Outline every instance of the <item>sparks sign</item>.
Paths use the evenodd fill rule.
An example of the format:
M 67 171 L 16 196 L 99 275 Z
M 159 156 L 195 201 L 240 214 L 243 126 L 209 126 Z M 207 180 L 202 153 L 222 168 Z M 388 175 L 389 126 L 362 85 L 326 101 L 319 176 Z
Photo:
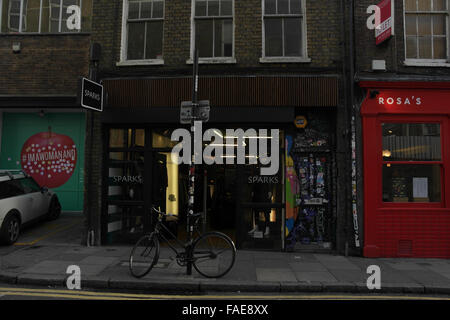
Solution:
M 375 29 L 376 46 L 382 43 L 393 35 L 393 0 L 385 0 L 377 5 L 372 5 L 367 8 L 367 13 L 372 14 L 367 21 L 367 27 L 371 30 Z

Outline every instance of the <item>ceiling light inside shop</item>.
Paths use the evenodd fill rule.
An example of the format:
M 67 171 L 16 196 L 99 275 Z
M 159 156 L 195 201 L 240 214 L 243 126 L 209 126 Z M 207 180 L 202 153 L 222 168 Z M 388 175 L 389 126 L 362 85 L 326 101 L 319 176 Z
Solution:
M 383 150 L 382 152 L 382 156 L 385 157 L 391 157 L 391 151 L 389 150 Z

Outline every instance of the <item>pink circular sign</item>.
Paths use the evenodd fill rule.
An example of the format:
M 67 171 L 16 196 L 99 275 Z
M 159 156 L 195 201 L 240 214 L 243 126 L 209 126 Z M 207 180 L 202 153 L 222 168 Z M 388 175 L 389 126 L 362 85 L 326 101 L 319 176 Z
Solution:
M 77 149 L 72 139 L 68 136 L 51 132 L 41 132 L 30 137 L 23 145 L 21 153 L 21 161 L 22 169 L 34 178 L 39 185 L 43 187 L 54 188 L 58 187 L 66 183 L 72 175 L 75 169 L 77 160 Z

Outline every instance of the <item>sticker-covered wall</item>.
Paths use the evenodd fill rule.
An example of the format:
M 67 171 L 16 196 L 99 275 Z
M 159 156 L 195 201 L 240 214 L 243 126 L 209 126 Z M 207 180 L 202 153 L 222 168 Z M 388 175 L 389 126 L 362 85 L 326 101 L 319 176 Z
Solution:
M 331 185 L 332 181 L 332 148 L 330 120 L 321 114 L 309 114 L 305 116 L 296 117 L 300 122 L 296 123 L 297 129 L 286 134 L 286 247 L 289 251 L 312 245 L 318 248 L 331 249 L 335 241 L 335 232 L 336 224 L 332 206 L 333 198 Z
M 82 211 L 83 205 L 83 184 L 85 121 L 85 115 L 81 113 L 34 113 L 3 113 L 2 118 L 0 165 L 0 169 L 19 169 L 23 170 L 33 177 L 40 186 L 48 187 L 57 193 L 64 211 Z

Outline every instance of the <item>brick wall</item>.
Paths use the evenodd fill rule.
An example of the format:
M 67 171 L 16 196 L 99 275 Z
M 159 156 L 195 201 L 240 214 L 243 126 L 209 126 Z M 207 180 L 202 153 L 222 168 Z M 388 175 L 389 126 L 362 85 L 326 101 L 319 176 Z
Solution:
M 307 72 L 327 71 L 332 70 L 340 71 L 341 51 L 340 45 L 342 41 L 340 0 L 310 0 L 306 2 L 308 45 L 308 53 L 311 63 L 279 64 L 261 64 L 259 60 L 262 54 L 262 33 L 261 0 L 235 0 L 235 52 L 236 64 L 228 65 L 202 65 L 202 72 L 207 73 L 230 73 L 249 72 L 268 72 L 284 70 L 288 72 L 297 72 L 301 70 Z M 163 56 L 165 64 L 161 66 L 127 66 L 117 67 L 116 62 L 120 61 L 120 55 L 122 24 L 122 0 L 99 0 L 94 2 L 93 41 L 101 43 L 103 55 L 101 63 L 101 69 L 106 76 L 131 75 L 147 75 L 189 74 L 193 68 L 185 62 L 190 58 L 191 30 L 191 0 L 177 0 L 165 1 L 165 10 Z
M 74 35 L 0 35 L 0 94 L 5 95 L 75 95 L 77 90 L 77 77 L 86 76 L 88 72 L 90 37 L 86 34 L 77 34 Z M 12 48 L 13 42 L 19 42 L 21 46 L 21 53 L 13 53 Z
M 405 58 L 405 48 L 403 6 L 403 0 L 395 0 L 395 34 L 392 38 L 377 46 L 375 43 L 375 31 L 367 29 L 366 24 L 367 20 L 370 15 L 366 13 L 368 6 L 378 3 L 381 1 L 365 0 L 359 0 L 355 2 L 355 36 L 356 68 L 357 72 L 367 72 L 374 73 L 371 69 L 372 64 L 372 60 L 386 60 L 386 64 L 387 72 L 402 74 L 429 75 L 450 75 L 449 68 L 425 67 L 417 67 L 407 66 L 404 64 Z
M 200 75 L 285 75 L 289 74 L 300 75 L 313 75 L 342 74 L 344 33 L 342 29 L 341 0 L 306 0 L 307 42 L 307 53 L 312 62 L 306 63 L 280 63 L 274 64 L 260 63 L 262 52 L 262 35 L 261 0 L 235 0 L 235 14 L 234 18 L 235 28 L 234 48 L 236 63 L 224 65 L 200 65 Z M 191 32 L 191 0 L 165 0 L 165 11 L 163 51 L 164 65 L 152 66 L 116 66 L 120 60 L 123 0 L 95 0 L 93 10 L 94 17 L 92 40 L 102 45 L 102 58 L 100 62 L 100 78 L 130 77 L 134 78 L 158 76 L 162 77 L 192 74 L 192 66 L 185 62 L 190 58 Z M 337 126 L 338 161 L 341 165 L 337 169 L 340 189 L 336 196 L 336 205 L 338 213 L 337 229 L 338 237 L 345 237 L 344 229 L 346 221 L 351 221 L 351 216 L 347 219 L 343 218 L 347 214 L 351 214 L 351 210 L 345 210 L 345 175 L 338 172 L 349 172 L 345 164 L 348 147 L 348 142 L 343 134 L 346 116 L 342 109 L 347 108 L 344 104 L 344 93 L 340 90 L 337 114 Z M 94 190 L 93 199 L 89 205 L 95 213 L 94 217 L 97 233 L 100 234 L 100 207 L 101 197 L 99 184 L 101 180 L 103 153 L 102 147 L 100 118 L 96 117 L 94 124 L 94 165 L 91 185 L 87 186 L 88 190 Z M 345 239 L 338 243 L 338 252 L 343 252 Z M 343 79 L 339 78 L 339 88 L 341 88 Z

